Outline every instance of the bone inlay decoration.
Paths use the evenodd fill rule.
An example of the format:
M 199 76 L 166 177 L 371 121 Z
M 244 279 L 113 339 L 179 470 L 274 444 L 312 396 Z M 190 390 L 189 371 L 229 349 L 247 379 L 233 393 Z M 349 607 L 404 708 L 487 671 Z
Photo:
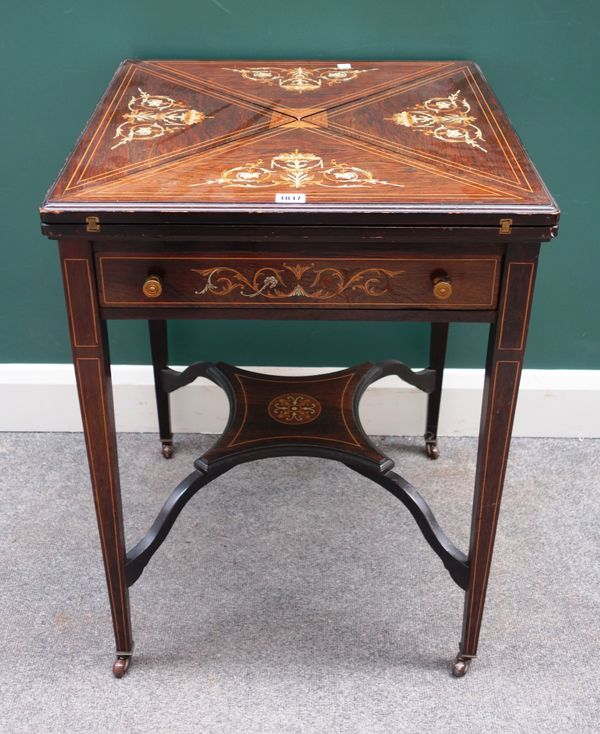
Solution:
M 113 139 L 120 139 L 111 149 L 136 141 L 148 141 L 202 122 L 208 118 L 203 112 L 191 109 L 183 103 L 162 95 L 152 95 L 138 88 L 139 96 L 133 96 L 128 103 L 129 112 L 123 115 L 124 121 L 117 128 Z
M 362 292 L 371 297 L 382 296 L 389 291 L 395 278 L 405 272 L 404 270 L 391 270 L 373 267 L 354 271 L 331 267 L 317 267 L 313 264 L 302 264 L 290 265 L 283 263 L 280 267 L 264 266 L 246 274 L 237 269 L 225 266 L 216 266 L 204 269 L 190 269 L 202 278 L 201 287 L 195 290 L 195 295 L 202 296 L 209 295 L 223 297 L 237 291 L 243 298 L 255 298 L 259 296 L 270 299 L 307 298 L 321 300 L 326 300 L 343 295 L 349 296 L 354 292 Z
M 317 399 L 311 396 L 303 394 L 284 394 L 272 399 L 268 406 L 268 414 L 274 420 L 287 425 L 304 424 L 314 421 L 321 414 L 321 404 Z
M 266 67 L 253 67 L 240 69 L 223 67 L 226 70 L 238 73 L 246 80 L 270 85 L 276 83 L 282 88 L 288 91 L 303 93 L 317 90 L 322 87 L 323 83 L 330 86 L 351 81 L 364 74 L 378 69 L 343 69 L 336 66 L 310 69 L 299 66 L 294 68 Z
M 471 107 L 466 98 L 460 96 L 460 89 L 447 97 L 440 97 L 432 98 L 407 110 L 393 114 L 392 118 L 384 118 L 392 121 L 397 125 L 419 130 L 441 141 L 449 143 L 463 143 L 487 153 L 486 149 L 479 142 L 485 142 L 481 129 L 474 124 L 477 120 L 474 116 L 470 115 Z
M 377 179 L 369 170 L 332 160 L 327 167 L 323 158 L 313 153 L 296 151 L 278 154 L 273 157 L 267 167 L 262 159 L 224 170 L 219 178 L 205 181 L 190 186 L 219 185 L 228 187 L 261 188 L 281 186 L 297 189 L 310 185 L 329 188 L 355 188 L 379 185 L 402 187 L 404 185 Z

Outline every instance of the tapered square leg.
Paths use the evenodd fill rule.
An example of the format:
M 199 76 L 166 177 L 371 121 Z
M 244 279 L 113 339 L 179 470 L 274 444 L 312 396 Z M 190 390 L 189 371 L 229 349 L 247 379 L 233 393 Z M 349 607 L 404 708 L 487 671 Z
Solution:
M 173 436 L 171 428 L 170 407 L 170 400 L 169 395 L 163 388 L 161 371 L 168 367 L 168 349 L 167 322 L 163 320 L 148 320 L 153 369 L 160 438 L 162 446 L 162 453 L 165 458 L 171 458 L 173 454 Z
M 526 248 L 513 245 L 509 250 L 505 263 L 497 321 L 490 329 L 476 475 L 469 555 L 469 584 L 465 597 L 463 628 L 459 654 L 454 664 L 453 672 L 457 677 L 465 674 L 471 659 L 476 656 L 492 557 L 523 360 L 537 261 L 537 249 L 530 244 Z
M 133 651 L 128 591 L 125 574 L 125 547 L 112 393 L 106 324 L 100 317 L 93 283 L 94 265 L 90 245 L 81 241 L 61 241 L 60 250 L 73 357 L 97 519 L 108 589 L 117 653 L 115 676 L 124 674 Z
M 427 455 L 432 459 L 436 459 L 440 456 L 437 441 L 438 426 L 444 369 L 448 334 L 449 323 L 431 323 L 429 368 L 435 371 L 435 387 L 428 397 L 426 427 L 424 436 Z

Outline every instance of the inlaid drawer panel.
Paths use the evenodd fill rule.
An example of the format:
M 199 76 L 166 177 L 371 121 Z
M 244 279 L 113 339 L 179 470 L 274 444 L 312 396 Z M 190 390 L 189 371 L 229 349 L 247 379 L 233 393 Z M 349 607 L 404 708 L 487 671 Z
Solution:
M 329 307 L 334 308 L 352 307 L 472 309 L 493 309 L 496 305 L 500 255 L 473 257 L 394 257 L 390 256 L 362 258 L 340 257 L 315 257 L 236 255 L 171 255 L 166 257 L 149 255 L 130 255 L 103 253 L 96 256 L 101 304 L 105 307 L 139 306 L 224 307 L 250 308 L 268 305 L 275 308 Z

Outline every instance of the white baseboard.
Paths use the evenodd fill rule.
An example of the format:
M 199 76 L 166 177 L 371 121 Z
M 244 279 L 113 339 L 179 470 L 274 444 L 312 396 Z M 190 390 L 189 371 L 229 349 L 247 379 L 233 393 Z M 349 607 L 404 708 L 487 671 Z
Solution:
M 538 437 L 600 437 L 600 370 L 524 370 L 515 422 L 514 435 Z M 77 399 L 73 366 L 61 364 L 0 364 L 0 431 L 82 431 Z M 367 432 L 374 435 L 420 435 L 424 429 L 426 397 L 417 390 L 402 383 L 395 377 L 387 377 L 369 388 L 361 403 L 361 417 Z M 117 429 L 126 432 L 155 432 L 157 428 L 151 366 L 113 366 L 113 383 Z M 446 369 L 440 420 L 440 435 L 473 436 L 478 434 L 484 371 L 471 369 Z M 227 400 L 221 389 L 204 379 L 200 379 L 172 395 L 172 419 L 175 432 L 217 433 L 224 427 L 227 415 Z M 317 368 L 251 368 L 256 371 L 287 375 L 321 374 L 332 370 Z

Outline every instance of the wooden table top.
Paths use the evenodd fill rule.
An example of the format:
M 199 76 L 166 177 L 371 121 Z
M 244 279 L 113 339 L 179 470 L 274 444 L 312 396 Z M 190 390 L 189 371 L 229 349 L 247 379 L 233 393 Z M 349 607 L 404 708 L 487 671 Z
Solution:
M 41 208 L 43 222 L 82 222 L 87 213 L 100 216 L 103 222 L 201 221 L 208 217 L 245 214 L 253 223 L 264 214 L 286 223 L 293 214 L 318 224 L 326 212 L 342 212 L 347 216 L 378 212 L 383 224 L 496 224 L 501 217 L 512 217 L 514 224 L 551 226 L 558 220 L 558 210 L 499 104 L 475 63 L 467 62 L 189 61 L 129 60 L 122 63 Z

